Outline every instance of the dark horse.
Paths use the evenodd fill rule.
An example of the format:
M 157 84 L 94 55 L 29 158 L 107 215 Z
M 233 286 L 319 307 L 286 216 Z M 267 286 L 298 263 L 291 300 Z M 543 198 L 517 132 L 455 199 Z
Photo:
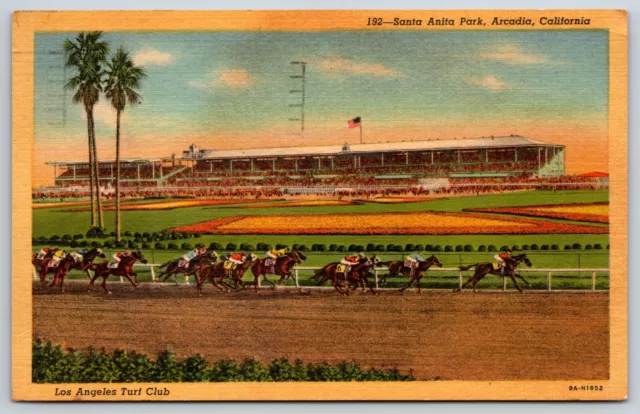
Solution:
M 225 269 L 224 266 L 225 262 L 219 262 L 202 266 L 197 274 L 197 286 L 198 294 L 202 296 L 202 286 L 208 279 L 212 284 L 212 285 L 221 290 L 227 292 L 235 288 L 240 284 L 245 290 L 246 288 L 243 282 L 242 278 L 246 272 L 258 259 L 255 254 L 248 254 L 245 259 L 241 264 L 237 264 L 232 270 Z M 233 288 L 223 280 L 226 278 L 231 278 L 235 283 L 235 287 Z M 224 289 L 220 287 L 221 284 L 224 288 Z
M 439 267 L 443 267 L 441 263 L 435 255 L 432 255 L 423 262 L 417 262 L 419 263 L 418 267 L 414 269 L 413 275 L 411 277 L 411 269 L 403 266 L 402 273 L 403 275 L 411 278 L 407 284 L 398 291 L 402 292 L 414 283 L 416 284 L 419 295 L 421 292 L 421 287 L 420 285 L 421 279 L 424 275 L 424 274 L 431 266 L 435 265 Z
M 418 281 L 418 290 L 420 293 L 420 280 L 423 275 L 431 266 L 436 265 L 441 268 L 443 266 L 436 257 L 433 255 L 422 262 L 418 262 L 418 267 L 413 270 L 413 278 L 412 275 L 412 269 L 406 266 L 405 265 L 405 261 L 388 261 L 381 264 L 387 267 L 390 271 L 381 278 L 381 284 L 386 286 L 387 278 L 392 277 L 397 277 L 401 275 L 405 277 L 411 277 L 409 284 L 400 290 L 404 290 L 414 282 L 417 277 Z
M 42 258 L 38 259 L 38 257 L 39 253 L 34 253 L 32 256 L 32 263 L 38 273 L 40 273 L 41 269 L 42 262 L 46 259 L 50 259 L 53 255 L 54 251 L 51 247 L 47 252 Z
M 267 258 L 256 260 L 251 269 L 254 276 L 254 283 L 255 289 L 257 292 L 259 277 L 263 276 L 264 281 L 271 283 L 275 286 L 276 284 L 281 284 L 292 276 L 292 270 L 294 265 L 303 263 L 306 258 L 304 254 L 298 251 L 293 251 L 276 258 L 274 266 L 267 266 L 266 264 Z M 267 274 L 274 274 L 282 277 L 275 283 L 267 279 Z
M 134 275 L 137 279 L 137 274 L 133 270 L 133 266 L 137 260 L 146 265 L 147 261 L 140 251 L 135 251 L 129 256 L 123 257 L 119 263 L 117 268 L 108 268 L 108 261 L 104 261 L 100 263 L 94 263 L 89 266 L 94 271 L 94 275 L 91 279 L 88 288 L 89 291 L 93 285 L 95 280 L 99 277 L 103 278 L 102 286 L 108 295 L 112 293 L 107 287 L 106 284 L 107 279 L 110 275 L 126 277 L 133 286 L 137 288 L 139 286 L 130 278 Z
M 473 291 L 477 293 L 476 284 L 488 274 L 492 274 L 502 277 L 510 277 L 519 292 L 524 293 L 517 282 L 516 278 L 520 279 L 530 286 L 530 283 L 516 272 L 517 266 L 524 262 L 527 267 L 531 267 L 532 264 L 525 254 L 522 254 L 513 256 L 505 261 L 505 265 L 504 274 L 501 274 L 501 269 L 495 269 L 493 263 L 489 262 L 478 263 L 467 266 L 462 266 L 458 268 L 461 270 L 468 270 L 471 268 L 475 267 L 475 272 L 473 276 L 459 288 L 454 290 L 454 292 L 460 291 L 466 287 L 470 283 L 472 283 Z
M 375 296 L 376 292 L 371 286 L 368 280 L 369 270 L 380 261 L 375 255 L 370 258 L 365 257 L 361 259 L 356 263 L 351 266 L 348 272 L 338 272 L 337 268 L 340 263 L 333 262 L 316 271 L 313 278 L 320 279 L 317 284 L 319 285 L 329 280 L 331 281 L 334 288 L 342 295 L 348 295 L 349 291 L 348 283 L 352 282 L 352 290 L 361 284 L 367 286 Z M 341 290 L 342 287 L 346 288 L 346 291 Z
M 53 273 L 54 277 L 52 281 L 46 286 L 49 287 L 54 286 L 57 280 L 60 280 L 60 292 L 64 294 L 63 281 L 64 283 L 64 278 L 68 273 L 73 265 L 73 264 L 78 263 L 77 258 L 68 252 L 59 262 L 56 267 L 49 267 L 48 264 L 51 258 L 43 259 L 42 266 L 40 272 L 40 279 L 44 285 L 45 279 L 47 273 Z
M 184 273 L 186 277 L 197 274 L 196 273 L 203 265 L 215 263 L 218 259 L 217 254 L 208 251 L 203 254 L 189 261 L 187 267 L 179 266 L 179 264 L 182 258 L 173 259 L 165 263 L 160 266 L 161 269 L 167 267 L 157 276 L 162 282 L 166 281 L 170 276 L 174 276 L 177 283 L 177 275 L 183 273 Z
M 76 261 L 71 265 L 71 269 L 83 271 L 87 274 L 88 278 L 91 279 L 91 275 L 89 272 L 90 267 L 96 257 L 104 258 L 106 257 L 102 250 L 95 247 L 85 253 L 76 253 L 82 256 L 82 261 Z

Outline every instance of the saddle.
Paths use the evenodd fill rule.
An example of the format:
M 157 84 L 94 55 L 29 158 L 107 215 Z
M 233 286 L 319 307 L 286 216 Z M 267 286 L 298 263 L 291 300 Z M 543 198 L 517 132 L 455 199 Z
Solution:
M 71 255 L 76 261 L 77 262 L 79 262 L 83 260 L 84 258 L 82 254 L 76 252 L 72 252 Z
M 419 266 L 419 262 L 410 260 L 405 260 L 404 265 L 404 266 L 408 268 L 413 269 L 417 268 Z
M 178 267 L 181 268 L 186 268 L 188 267 L 187 264 L 190 263 L 183 259 L 179 259 L 181 260 L 178 263 Z
M 43 253 L 38 253 L 36 257 L 36 260 L 42 260 L 45 256 L 45 254 Z
M 58 262 L 52 259 L 52 260 L 49 261 L 47 265 L 48 268 L 56 268 L 58 266 Z
M 107 268 L 112 269 L 117 269 L 119 264 L 120 263 L 114 260 L 112 260 L 107 264 Z
M 342 273 L 346 274 L 350 272 L 351 268 L 351 265 L 341 263 L 336 266 L 336 273 Z
M 225 261 L 223 264 L 224 269 L 227 270 L 231 270 L 235 269 L 236 265 L 236 264 L 230 261 Z
M 275 258 L 267 257 L 266 259 L 265 257 L 264 265 L 267 267 L 271 267 L 275 266 L 276 262 L 276 260 Z
M 501 267 L 500 264 L 494 262 L 493 265 L 493 270 L 500 270 Z

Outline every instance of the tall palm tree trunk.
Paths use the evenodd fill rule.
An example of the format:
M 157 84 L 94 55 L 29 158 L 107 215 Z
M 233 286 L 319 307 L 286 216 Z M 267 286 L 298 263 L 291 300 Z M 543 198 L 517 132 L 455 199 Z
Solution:
M 121 230 L 120 211 L 120 127 L 121 111 L 117 109 L 116 136 L 116 187 L 115 222 L 116 240 L 119 241 L 122 239 L 120 234 Z
M 89 182 L 90 194 L 91 216 L 91 227 L 96 227 L 96 208 L 94 196 L 94 180 L 93 157 L 93 153 L 92 148 L 93 146 L 91 128 L 91 124 L 89 120 L 89 111 L 88 108 L 86 112 L 87 116 L 88 139 L 89 165 Z
M 95 172 L 95 190 L 96 194 L 97 214 L 98 222 L 100 227 L 104 229 L 104 222 L 101 199 L 100 188 L 100 180 L 99 163 L 97 155 L 97 148 L 95 137 L 95 127 L 93 115 L 93 111 L 92 108 L 90 112 L 91 134 L 92 132 L 93 146 L 92 150 L 93 152 L 93 160 Z

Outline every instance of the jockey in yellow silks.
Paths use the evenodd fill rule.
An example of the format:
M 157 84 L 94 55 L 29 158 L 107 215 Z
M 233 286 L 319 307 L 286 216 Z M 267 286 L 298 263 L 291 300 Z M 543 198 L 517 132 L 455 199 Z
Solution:
M 288 249 L 286 248 L 282 248 L 284 249 L 270 249 L 272 250 L 266 252 L 266 257 L 274 259 L 276 259 L 279 257 L 283 256 L 287 253 Z

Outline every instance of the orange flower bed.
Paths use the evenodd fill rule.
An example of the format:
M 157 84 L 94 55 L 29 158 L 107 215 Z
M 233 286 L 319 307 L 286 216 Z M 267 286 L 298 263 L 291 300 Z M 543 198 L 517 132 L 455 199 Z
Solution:
M 381 197 L 366 201 L 386 204 L 403 203 L 407 203 L 427 201 L 435 199 L 437 197 Z
M 333 200 L 308 200 L 306 201 L 294 201 L 268 204 L 257 206 L 257 208 L 266 208 L 289 207 L 303 207 L 326 206 L 339 206 L 359 204 L 354 202 L 349 201 Z M 227 208 L 256 208 L 256 206 L 250 205 L 240 205 L 236 206 L 232 206 Z
M 541 205 L 517 207 L 484 208 L 468 209 L 464 211 L 496 213 L 524 216 L 527 216 L 588 222 L 605 223 L 609 223 L 609 210 L 608 212 L 609 203 L 603 203 L 566 204 L 546 205 Z
M 536 220 L 512 218 L 492 217 L 482 214 L 431 212 L 411 212 L 407 213 L 328 214 L 277 215 L 271 216 L 239 216 L 217 219 L 190 225 L 180 226 L 169 230 L 174 231 L 213 234 L 334 234 L 357 235 L 380 234 L 422 234 L 435 235 L 480 234 L 587 234 L 608 233 L 608 228 L 582 225 L 554 223 Z
M 266 202 L 262 200 L 241 200 L 220 199 L 216 200 L 187 200 L 165 201 L 154 202 L 134 204 L 129 204 L 121 205 L 121 211 L 136 210 L 169 210 L 181 208 L 207 206 L 211 206 L 231 204 L 244 204 Z M 115 210 L 115 205 L 110 205 L 102 209 L 106 211 L 111 211 Z M 66 210 L 68 211 L 89 211 L 89 208 L 78 208 L 76 209 Z

